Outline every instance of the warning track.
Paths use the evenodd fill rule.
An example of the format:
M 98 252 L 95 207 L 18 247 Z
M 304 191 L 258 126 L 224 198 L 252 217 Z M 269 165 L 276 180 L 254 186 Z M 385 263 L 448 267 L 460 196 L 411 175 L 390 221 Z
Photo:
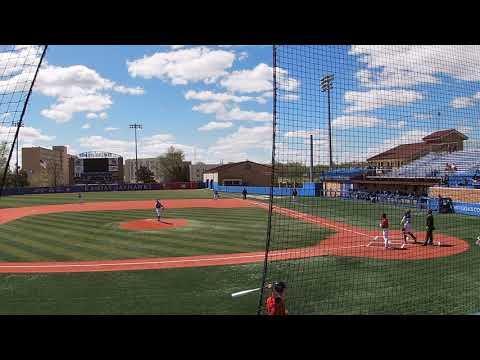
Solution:
M 429 259 L 454 255 L 468 250 L 469 246 L 467 242 L 458 238 L 435 232 L 435 241 L 440 241 L 442 246 L 433 246 L 409 245 L 403 249 L 392 249 L 386 250 L 381 247 L 366 246 L 374 236 L 379 235 L 378 231 L 373 231 L 296 211 L 278 207 L 273 207 L 274 212 L 310 223 L 333 229 L 337 233 L 314 246 L 294 249 L 270 251 L 268 255 L 269 261 L 295 259 L 329 255 L 363 257 L 396 260 L 410 260 Z M 55 262 L 0 262 L 0 273 L 45 273 L 90 272 L 142 270 L 180 268 L 210 266 L 233 265 L 260 262 L 265 260 L 265 252 L 256 252 L 213 255 L 203 255 L 183 257 L 131 259 L 121 260 Z M 0 225 L 28 216 L 52 213 L 141 209 L 152 209 L 152 200 L 132 201 L 96 202 L 80 204 L 69 204 L 0 209 Z M 226 208 L 259 207 L 268 209 L 268 204 L 253 201 L 236 199 L 221 199 L 217 200 L 201 199 L 188 199 L 186 200 L 166 200 L 161 202 L 168 208 Z M 400 232 L 391 231 L 393 237 L 400 237 Z M 423 239 L 425 233 L 419 232 L 416 237 Z

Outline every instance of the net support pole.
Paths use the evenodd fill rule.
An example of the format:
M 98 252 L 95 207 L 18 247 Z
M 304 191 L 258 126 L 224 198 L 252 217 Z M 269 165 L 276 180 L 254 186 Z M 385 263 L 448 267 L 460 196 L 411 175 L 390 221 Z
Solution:
M 310 134 L 310 173 L 309 175 L 310 183 L 313 183 L 313 136 L 314 135 Z
M 257 307 L 257 315 L 261 315 L 263 303 L 265 286 L 267 274 L 268 257 L 270 245 L 271 237 L 272 212 L 273 204 L 273 187 L 275 183 L 275 166 L 276 158 L 275 160 L 276 120 L 277 94 L 276 56 L 276 45 L 272 45 L 273 68 L 272 81 L 273 88 L 272 115 L 272 157 L 271 180 L 269 195 L 269 207 L 268 224 L 266 237 L 266 241 L 264 262 L 262 279 L 261 283 L 259 299 Z

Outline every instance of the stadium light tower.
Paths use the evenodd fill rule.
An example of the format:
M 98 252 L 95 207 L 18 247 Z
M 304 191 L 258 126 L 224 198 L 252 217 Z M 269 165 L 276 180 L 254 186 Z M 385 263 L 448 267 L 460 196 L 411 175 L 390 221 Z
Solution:
M 330 91 L 333 87 L 333 83 L 334 75 L 330 74 L 325 76 L 321 79 L 321 91 L 323 92 L 327 92 L 328 104 L 328 130 L 329 152 L 329 168 L 331 169 L 333 164 L 332 157 L 332 150 L 331 129 L 331 121 L 330 100 Z
M 144 127 L 140 124 L 135 123 L 129 125 L 129 128 L 134 129 L 135 137 L 135 169 L 136 167 L 135 176 L 135 182 L 137 182 L 138 163 L 138 159 L 137 142 L 137 129 L 141 129 Z
M 19 133 L 16 139 L 16 176 L 15 183 L 16 187 L 18 185 L 17 180 L 18 182 L 19 170 L 19 162 L 18 164 L 19 156 Z M 16 127 L 21 126 L 19 127 L 24 127 L 24 124 L 19 122 L 14 122 L 16 121 L 12 122 L 12 127 Z

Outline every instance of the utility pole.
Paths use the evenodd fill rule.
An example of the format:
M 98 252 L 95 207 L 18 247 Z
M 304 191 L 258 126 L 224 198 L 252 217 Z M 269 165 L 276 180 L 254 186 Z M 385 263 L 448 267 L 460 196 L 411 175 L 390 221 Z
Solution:
M 15 174 L 16 174 L 15 182 L 15 186 L 18 187 L 19 168 L 19 133 L 16 138 L 16 170 Z M 14 122 L 16 121 L 12 122 L 12 127 L 24 127 L 24 124 L 19 122 Z
M 321 80 L 321 86 L 322 92 L 327 92 L 328 106 L 328 130 L 329 152 L 329 167 L 331 170 L 333 166 L 332 155 L 332 148 L 331 127 L 331 120 L 330 99 L 330 91 L 333 87 L 333 82 L 334 76 L 332 75 L 325 75 Z
M 135 184 L 137 181 L 138 163 L 138 158 L 137 139 L 137 129 L 141 129 L 144 127 L 140 124 L 135 123 L 129 125 L 129 128 L 134 129 L 135 137 L 135 178 Z

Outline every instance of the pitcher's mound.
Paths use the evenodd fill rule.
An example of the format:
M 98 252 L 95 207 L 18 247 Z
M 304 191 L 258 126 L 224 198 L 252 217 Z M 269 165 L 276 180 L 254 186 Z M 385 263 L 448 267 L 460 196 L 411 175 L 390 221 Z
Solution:
M 185 219 L 164 219 L 162 218 L 160 222 L 156 219 L 143 219 L 124 222 L 120 223 L 120 228 L 126 230 L 136 230 L 140 231 L 145 230 L 159 230 L 180 227 L 187 225 L 188 221 Z

